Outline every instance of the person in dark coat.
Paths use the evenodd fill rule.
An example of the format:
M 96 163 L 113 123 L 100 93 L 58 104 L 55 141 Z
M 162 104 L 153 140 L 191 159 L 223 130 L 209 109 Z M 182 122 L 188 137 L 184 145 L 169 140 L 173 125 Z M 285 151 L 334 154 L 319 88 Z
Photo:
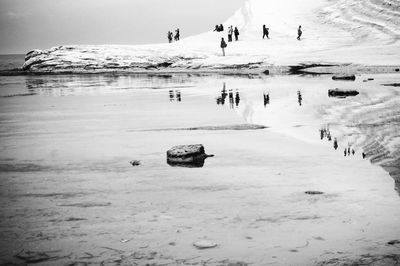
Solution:
M 266 25 L 263 25 L 263 40 L 266 36 L 267 38 L 268 40 L 269 38 L 269 28 L 266 28 Z
M 238 27 L 235 27 L 234 32 L 235 37 L 235 41 L 238 41 L 239 32 L 237 28 Z
M 224 38 L 221 38 L 221 42 L 220 46 L 222 49 L 223 56 L 225 56 L 225 49 L 227 46 L 226 42 L 225 42 Z
M 223 23 L 222 25 L 221 23 L 219 29 L 220 27 L 220 31 L 224 31 Z
M 171 31 L 170 32 L 169 30 L 167 35 L 169 43 L 171 43 L 173 38 L 173 35 Z
M 216 25 L 214 31 L 220 32 L 220 28 L 219 25 Z
M 297 40 L 300 40 L 302 33 L 301 25 L 299 25 L 298 31 L 298 35 Z
M 180 28 L 176 29 L 175 38 L 174 36 L 175 41 L 179 41 L 180 37 L 180 33 L 179 29 Z

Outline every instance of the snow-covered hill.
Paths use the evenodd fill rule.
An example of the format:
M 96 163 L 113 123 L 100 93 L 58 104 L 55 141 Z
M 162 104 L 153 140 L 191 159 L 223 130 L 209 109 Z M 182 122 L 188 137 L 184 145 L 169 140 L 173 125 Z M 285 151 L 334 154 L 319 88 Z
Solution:
M 169 44 L 122 46 L 123 45 L 83 46 L 71 45 L 56 47 L 44 51 L 36 50 L 28 54 L 23 69 L 35 72 L 93 72 L 116 71 L 120 72 L 187 71 L 229 71 L 258 71 L 266 69 L 280 70 L 282 66 L 296 65 L 306 63 L 358 64 L 368 66 L 400 66 L 400 0 L 394 0 L 270 0 L 247 0 L 244 6 L 224 23 L 225 31 L 219 33 L 211 31 L 215 22 L 210 22 L 210 31 L 202 34 L 185 38 L 180 41 Z M 236 26 L 241 33 L 238 42 L 229 43 L 226 50 L 227 56 L 223 57 L 220 48 L 221 36 L 226 38 L 228 25 Z M 270 28 L 270 40 L 262 39 L 262 24 Z M 297 28 L 300 24 L 303 29 L 302 41 L 297 41 Z

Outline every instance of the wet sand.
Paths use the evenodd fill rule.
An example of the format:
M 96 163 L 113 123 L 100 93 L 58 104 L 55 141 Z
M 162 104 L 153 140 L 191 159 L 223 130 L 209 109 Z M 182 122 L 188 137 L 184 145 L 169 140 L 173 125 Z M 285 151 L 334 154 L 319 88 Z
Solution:
M 354 157 L 343 157 L 341 148 L 335 151 L 330 143 L 319 141 L 318 128 L 327 121 L 318 106 L 327 106 L 327 102 L 322 103 L 314 88 L 319 88 L 325 96 L 330 86 L 354 86 L 360 83 L 333 83 L 327 78 L 274 77 L 264 80 L 254 80 L 231 77 L 194 78 L 186 76 L 169 79 L 150 78 L 60 77 L 22 77 L 16 81 L 2 80 L 1 96 L 18 95 L 0 98 L 1 120 L 0 254 L 2 262 L 24 263 L 13 256 L 29 251 L 47 253 L 40 265 L 86 265 L 90 263 L 109 265 L 227 265 L 235 260 L 255 265 L 312 265 L 336 258 L 357 259 L 362 255 L 400 254 L 400 246 L 386 244 L 391 240 L 400 239 L 400 198 L 394 189 L 393 180 L 382 168 L 362 159 L 358 149 Z M 165 152 L 174 145 L 203 143 L 207 152 L 216 156 L 207 159 L 203 168 L 182 168 L 167 166 Z M 244 130 L 206 130 L 211 128 L 249 123 L 263 124 L 269 128 Z M 216 248 L 197 250 L 192 243 L 201 239 L 208 239 L 218 244 Z M 241 92 L 240 103 L 229 106 L 229 90 Z M 225 81 L 227 94 L 226 104 L 215 104 Z M 271 93 L 271 106 L 263 106 L 261 97 L 264 90 Z M 162 130 L 162 129 L 206 127 L 200 130 Z M 302 88 L 303 101 L 300 107 L 296 94 Z M 128 163 L 132 160 L 141 160 L 141 165 L 134 167 Z M 312 190 L 324 192 L 318 195 L 305 194 Z M 339 141 L 342 146 L 348 141 L 348 136 Z M 270 112 L 262 113 L 259 107 Z

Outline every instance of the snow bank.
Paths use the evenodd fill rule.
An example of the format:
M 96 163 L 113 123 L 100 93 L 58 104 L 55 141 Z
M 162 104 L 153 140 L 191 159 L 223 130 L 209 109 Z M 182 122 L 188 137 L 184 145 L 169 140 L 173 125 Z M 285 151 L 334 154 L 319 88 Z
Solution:
M 400 65 L 400 3 L 396 0 L 305 0 L 301 1 L 283 0 L 247 0 L 244 6 L 224 23 L 226 30 L 230 24 L 237 27 L 241 33 L 238 42 L 228 43 L 227 56 L 222 58 L 219 46 L 221 37 L 226 37 L 226 31 L 219 33 L 211 31 L 184 39 L 171 44 L 143 45 L 125 46 L 121 45 L 83 46 L 61 46 L 42 51 L 37 50 L 27 56 L 27 60 L 23 66 L 24 70 L 35 72 L 98 72 L 111 71 L 126 72 L 183 71 L 187 72 L 198 71 L 259 71 L 263 69 L 277 69 L 281 66 L 297 65 L 303 63 L 322 63 L 372 65 Z M 262 24 L 270 28 L 270 40 L 262 39 Z M 298 24 L 303 26 L 303 37 L 301 41 L 296 40 Z M 210 22 L 211 29 L 215 23 Z

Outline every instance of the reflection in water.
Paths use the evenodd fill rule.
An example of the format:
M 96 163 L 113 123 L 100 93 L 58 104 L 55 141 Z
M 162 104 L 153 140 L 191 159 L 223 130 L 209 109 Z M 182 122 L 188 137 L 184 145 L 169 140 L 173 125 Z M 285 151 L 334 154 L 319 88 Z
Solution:
M 182 101 L 181 94 L 180 90 L 169 90 L 169 98 L 171 102 L 177 100 L 175 101 L 180 102 Z
M 216 99 L 218 106 L 219 104 L 223 105 L 225 104 L 225 100 L 228 94 L 226 92 L 226 85 L 227 84 L 223 83 L 223 88 L 221 92 L 221 96 L 217 97 L 217 101 Z
M 264 107 L 266 107 L 267 104 L 270 104 L 270 97 L 268 92 L 266 95 L 264 91 L 263 96 Z
M 299 91 L 297 92 L 298 98 L 299 107 L 300 106 L 302 106 L 302 96 L 301 91 Z
M 205 160 L 208 157 L 206 156 L 202 156 L 204 157 L 199 157 L 194 160 L 191 162 L 181 162 L 169 161 L 171 160 L 167 159 L 167 164 L 173 167 L 177 167 L 194 168 L 201 168 L 204 166 Z
M 229 107 L 232 109 L 236 108 L 234 107 L 239 107 L 240 99 L 240 94 L 238 90 L 234 93 L 233 90 L 229 90 L 229 92 L 227 92 L 225 83 L 223 83 L 223 88 L 221 91 L 221 95 L 216 98 L 216 101 L 217 105 L 224 105 L 227 97 L 228 97 L 229 101 Z

